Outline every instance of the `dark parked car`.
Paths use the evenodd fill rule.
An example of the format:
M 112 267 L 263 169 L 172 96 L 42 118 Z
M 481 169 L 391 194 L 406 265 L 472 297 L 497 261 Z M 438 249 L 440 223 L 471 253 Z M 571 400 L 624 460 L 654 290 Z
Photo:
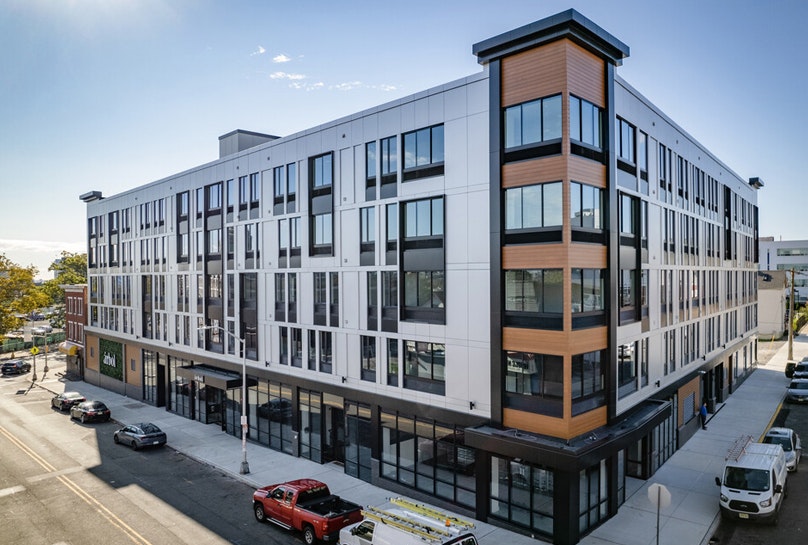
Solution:
M 157 425 L 150 423 L 139 423 L 137 424 L 127 425 L 113 433 L 113 439 L 116 444 L 130 445 L 132 449 L 136 450 L 143 447 L 152 446 L 162 446 L 166 444 L 167 438 L 165 433 Z
M 10 360 L 2 364 L 2 375 L 17 374 L 21 374 L 29 372 L 31 369 L 31 364 L 25 361 L 21 360 Z
M 797 379 L 798 378 L 808 378 L 808 361 L 800 361 L 795 367 L 791 378 Z
M 791 378 L 793 377 L 796 368 L 798 364 L 803 364 L 808 363 L 808 357 L 804 357 L 800 362 L 789 361 L 786 365 L 785 372 L 786 377 Z
M 792 379 L 787 389 L 786 396 L 786 402 L 801 403 L 808 402 L 808 379 Z
M 74 405 L 70 410 L 70 415 L 71 419 L 78 419 L 83 423 L 91 421 L 109 421 L 111 417 L 111 412 L 107 406 L 101 401 L 87 401 Z
M 53 397 L 51 402 L 53 408 L 57 408 L 61 411 L 67 411 L 74 405 L 86 401 L 86 397 L 77 392 L 64 392 Z

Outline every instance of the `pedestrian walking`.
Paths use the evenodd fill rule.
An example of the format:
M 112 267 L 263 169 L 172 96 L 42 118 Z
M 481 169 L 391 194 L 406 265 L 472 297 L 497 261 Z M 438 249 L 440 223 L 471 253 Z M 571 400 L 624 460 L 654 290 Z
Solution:
M 707 429 L 706 423 L 707 421 L 707 403 L 705 399 L 702 404 L 699 411 L 699 414 L 701 422 L 702 429 L 705 430 Z

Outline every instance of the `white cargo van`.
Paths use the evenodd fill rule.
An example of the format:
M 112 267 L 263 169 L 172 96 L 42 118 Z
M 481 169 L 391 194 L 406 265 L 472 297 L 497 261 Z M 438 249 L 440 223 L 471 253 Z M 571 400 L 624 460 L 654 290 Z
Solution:
M 787 468 L 784 451 L 779 444 L 765 444 L 753 442 L 751 436 L 739 438 L 728 452 L 722 478 L 716 477 L 715 481 L 720 488 L 720 503 L 721 513 L 724 518 L 758 520 L 776 524 L 786 491 Z
M 339 544 L 344 545 L 478 545 L 476 537 L 469 531 L 474 528 L 474 524 L 437 510 L 402 498 L 394 498 L 389 501 L 398 507 L 384 510 L 371 507 L 362 510 L 366 519 L 361 522 L 344 528 L 340 531 Z

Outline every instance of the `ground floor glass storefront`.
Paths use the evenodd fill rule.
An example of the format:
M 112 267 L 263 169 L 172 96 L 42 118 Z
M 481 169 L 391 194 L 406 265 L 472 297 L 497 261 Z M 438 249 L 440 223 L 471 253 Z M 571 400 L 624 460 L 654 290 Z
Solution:
M 490 501 L 489 510 L 492 517 L 532 530 L 548 537 L 553 537 L 554 474 L 552 470 L 528 464 L 516 460 L 495 456 L 491 456 Z
M 463 429 L 428 419 L 395 413 L 381 410 L 381 476 L 385 478 L 463 506 L 474 509 L 476 505 L 475 450 L 465 446 Z

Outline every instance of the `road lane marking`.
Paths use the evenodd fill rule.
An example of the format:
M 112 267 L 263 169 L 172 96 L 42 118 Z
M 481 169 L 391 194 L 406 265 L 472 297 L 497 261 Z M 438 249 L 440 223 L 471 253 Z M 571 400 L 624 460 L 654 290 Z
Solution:
M 25 487 L 21 486 L 17 485 L 19 486 L 16 486 L 0 490 L 0 497 L 6 496 L 8 495 L 12 495 L 16 493 L 21 492 L 25 490 Z
M 69 478 L 63 475 L 58 475 L 56 478 L 70 490 L 97 512 L 105 518 L 114 526 L 121 530 L 131 541 L 137 545 L 152 545 L 146 538 L 142 536 L 80 486 Z M 58 469 L 29 447 L 21 440 L 0 425 L 0 435 L 5 437 L 49 473 L 57 473 Z

